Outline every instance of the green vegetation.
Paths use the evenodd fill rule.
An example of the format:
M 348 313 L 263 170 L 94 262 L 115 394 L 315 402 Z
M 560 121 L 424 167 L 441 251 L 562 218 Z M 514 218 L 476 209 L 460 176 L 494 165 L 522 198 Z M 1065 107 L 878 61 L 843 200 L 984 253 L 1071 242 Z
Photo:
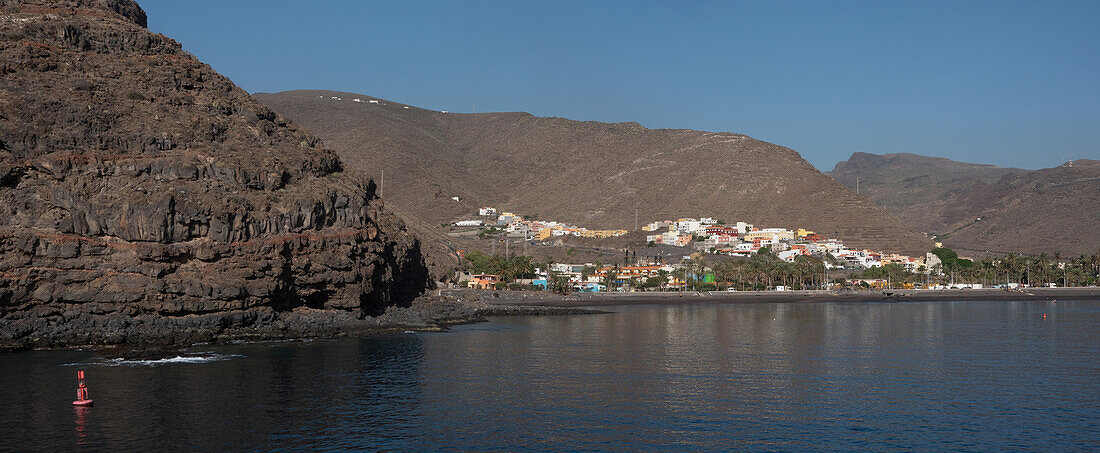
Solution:
M 988 258 L 975 263 L 968 260 L 959 260 L 971 263 L 951 266 L 945 262 L 942 269 L 946 278 L 958 282 L 982 283 L 993 285 L 1009 282 L 1020 283 L 1031 286 L 1054 284 L 1058 286 L 1086 286 L 1100 284 L 1100 252 L 1090 255 L 1082 255 L 1064 260 L 1060 253 L 1049 254 L 1044 253 L 1034 256 L 1026 256 L 1011 254 L 999 259 Z
M 572 285 L 569 276 L 553 270 L 555 264 L 553 258 L 547 257 L 545 261 L 538 266 L 545 271 L 547 275 L 547 282 L 546 289 L 559 294 L 569 294 L 572 290 Z
M 740 290 L 762 290 L 778 286 L 786 286 L 793 289 L 812 289 L 820 287 L 826 277 L 824 263 L 821 259 L 805 256 L 796 257 L 793 263 L 781 260 L 765 247 L 748 259 L 731 259 L 715 264 L 712 269 L 715 281 L 712 285 L 720 289 L 731 287 Z M 697 276 L 699 285 L 707 286 L 705 272 L 692 273 Z
M 601 262 L 593 266 L 587 266 L 587 265 L 582 268 L 581 275 L 581 280 L 586 280 L 597 272 L 598 268 L 602 266 Z
M 489 228 L 482 230 L 478 233 L 478 237 L 482 239 L 502 234 L 506 231 L 493 227 L 489 227 Z
M 605 271 L 602 276 L 602 283 L 606 289 L 611 290 L 615 285 L 618 273 L 618 265 L 613 268 Z
M 905 266 L 894 263 L 866 269 L 859 273 L 852 275 L 856 278 L 867 279 L 887 279 L 889 287 L 902 286 L 906 284 L 912 284 L 923 283 L 927 280 L 923 272 L 911 272 L 907 270 Z M 864 282 L 863 286 L 867 286 Z
M 465 266 L 467 271 L 476 274 L 491 274 L 500 275 L 503 280 L 513 280 L 523 278 L 533 278 L 535 274 L 535 266 L 530 256 L 518 256 L 506 257 L 498 255 L 488 255 L 476 250 L 467 254 Z
M 1100 282 L 1100 253 L 1063 259 L 1059 253 L 1050 254 L 1044 253 L 1034 256 L 1008 254 L 1001 258 L 988 258 L 977 261 L 959 258 L 956 252 L 947 248 L 938 248 L 931 251 L 943 262 L 930 269 L 930 275 L 926 275 L 923 268 L 910 272 L 901 266 L 893 264 L 865 270 L 856 276 L 863 278 L 887 279 L 891 286 L 907 283 L 948 284 L 979 284 L 991 286 L 1009 283 L 1017 283 L 1029 286 L 1045 286 L 1052 284 L 1059 286 L 1083 286 L 1094 285 Z

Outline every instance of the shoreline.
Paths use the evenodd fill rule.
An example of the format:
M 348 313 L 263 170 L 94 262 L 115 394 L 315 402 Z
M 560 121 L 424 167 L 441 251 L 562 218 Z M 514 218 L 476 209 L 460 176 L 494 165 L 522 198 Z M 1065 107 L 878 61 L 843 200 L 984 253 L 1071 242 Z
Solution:
M 128 354 L 146 354 L 186 348 L 198 344 L 225 344 L 235 342 L 289 341 L 386 335 L 408 331 L 425 332 L 446 331 L 452 326 L 485 322 L 489 316 L 537 316 L 605 314 L 601 307 L 640 305 L 797 303 L 873 303 L 963 301 L 1063 301 L 1100 300 L 1100 287 L 1081 288 L 1030 288 L 1023 291 L 1008 291 L 996 289 L 944 290 L 778 291 L 587 293 L 562 295 L 545 292 L 476 290 L 464 289 L 431 291 L 408 307 L 392 306 L 379 316 L 360 318 L 350 312 L 337 310 L 300 310 L 276 313 L 268 308 L 203 316 L 166 317 L 123 317 L 111 316 L 83 319 L 75 324 L 34 329 L 25 336 L 0 338 L 0 353 L 30 350 L 55 350 L 76 349 L 113 350 Z
M 887 302 L 987 301 L 1080 300 L 1100 300 L 1100 287 L 1084 287 L 1080 288 L 1029 288 L 1021 291 L 993 289 L 941 290 L 882 290 L 836 291 L 809 290 L 801 291 L 665 292 L 609 293 L 581 293 L 565 296 L 532 298 L 520 296 L 507 291 L 487 292 L 502 294 L 499 298 L 485 297 L 491 305 L 512 305 L 570 307 L 601 307 L 621 305 L 633 305 L 691 303 L 747 304 L 754 303 L 801 303 L 830 302 L 834 303 Z
M 0 320 L 0 354 L 30 350 L 112 350 L 127 354 L 148 354 L 187 348 L 197 344 L 227 344 L 237 342 L 296 341 L 301 340 L 376 336 L 407 332 L 438 332 L 448 330 L 451 326 L 484 322 L 487 316 L 533 316 L 599 314 L 608 312 L 590 308 L 518 304 L 496 305 L 487 303 L 476 294 L 463 294 L 443 296 L 428 293 L 422 296 L 408 306 L 391 306 L 377 316 L 360 317 L 351 311 L 328 309 L 303 309 L 281 312 L 265 307 L 250 310 L 223 312 L 200 316 L 193 315 L 181 316 L 91 316 L 60 325 L 14 320 Z

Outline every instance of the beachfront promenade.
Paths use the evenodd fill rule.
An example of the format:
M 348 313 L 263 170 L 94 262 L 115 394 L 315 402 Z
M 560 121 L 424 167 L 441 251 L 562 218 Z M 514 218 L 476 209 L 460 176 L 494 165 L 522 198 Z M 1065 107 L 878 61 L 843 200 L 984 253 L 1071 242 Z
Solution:
M 1048 300 L 1066 301 L 1077 300 L 1100 300 L 1100 287 L 1076 287 L 1072 288 L 1027 288 L 1019 290 L 983 289 L 949 290 L 865 290 L 843 291 L 818 290 L 780 291 L 718 291 L 594 293 L 577 293 L 566 295 L 532 291 L 506 291 L 456 289 L 442 290 L 444 294 L 475 293 L 491 304 L 511 305 L 586 306 L 692 303 L 746 303 L 845 302 L 905 302 L 928 301 L 1003 301 Z

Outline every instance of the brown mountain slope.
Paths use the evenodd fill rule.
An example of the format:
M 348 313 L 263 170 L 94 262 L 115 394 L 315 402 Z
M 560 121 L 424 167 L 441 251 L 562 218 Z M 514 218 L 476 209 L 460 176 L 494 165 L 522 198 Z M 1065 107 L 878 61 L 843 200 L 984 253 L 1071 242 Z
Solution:
M 846 161 L 838 162 L 833 170 L 827 173 L 852 190 L 857 190 L 857 178 L 859 192 L 885 207 L 899 219 L 916 230 L 931 233 L 939 232 L 982 209 L 999 196 L 992 185 L 1006 175 L 1024 173 L 1028 170 L 952 161 L 948 159 L 904 153 L 879 155 L 856 152 Z
M 1058 167 L 1034 171 L 964 163 L 924 156 L 891 154 L 879 156 L 856 152 L 848 161 L 840 162 L 830 174 L 852 189 L 860 176 L 860 191 L 884 205 L 915 228 L 935 233 L 946 245 L 972 253 L 986 253 L 1059 251 L 1068 254 L 1093 253 L 1100 247 L 1100 168 L 1097 161 L 1077 160 Z
M 39 345 L 130 341 L 136 336 L 215 335 L 223 330 L 271 323 L 293 310 L 329 309 L 358 316 L 416 297 L 429 281 L 418 242 L 394 215 L 384 212 L 372 181 L 344 168 L 334 152 L 321 148 L 319 140 L 258 102 L 168 38 L 145 30 L 145 13 L 130 0 L 4 1 L 0 10 L 0 339 Z
M 960 249 L 982 252 L 1002 253 L 1007 251 L 1033 253 L 1057 251 L 1069 255 L 1096 253 L 1100 248 L 1100 160 L 1075 160 L 1058 167 L 1006 176 L 992 186 L 990 192 L 999 195 L 994 201 L 971 218 L 962 220 L 946 229 L 939 237 L 946 244 Z
M 633 228 L 636 208 L 642 222 L 687 216 L 712 216 L 729 221 L 742 220 L 762 226 L 804 227 L 841 238 L 855 246 L 922 254 L 931 245 L 865 197 L 859 197 L 816 169 L 792 150 L 737 134 L 646 128 L 634 123 L 611 124 L 536 117 L 526 113 L 455 114 L 430 111 L 357 94 L 320 91 L 294 91 L 275 94 L 257 94 L 255 98 L 318 133 L 352 166 L 378 176 L 385 172 L 384 196 L 404 211 L 433 223 L 448 222 L 483 205 L 594 227 Z

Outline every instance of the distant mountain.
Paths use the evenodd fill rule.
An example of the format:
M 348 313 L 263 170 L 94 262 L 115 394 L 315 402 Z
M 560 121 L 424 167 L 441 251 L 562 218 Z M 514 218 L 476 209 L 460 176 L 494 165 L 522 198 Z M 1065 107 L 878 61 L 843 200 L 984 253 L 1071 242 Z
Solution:
M 936 234 L 939 240 L 950 246 L 974 253 L 985 253 L 1057 251 L 1072 254 L 1096 252 L 1100 245 L 1100 166 L 1096 160 L 1076 160 L 1054 168 L 1033 171 L 951 161 L 947 159 L 909 154 L 878 154 L 854 153 L 849 160 L 840 162 L 829 174 L 848 187 L 858 190 L 884 206 L 900 219 L 917 230 Z
M 320 135 L 352 167 L 366 171 L 379 179 L 386 200 L 404 214 L 435 224 L 452 221 L 485 205 L 591 227 L 634 228 L 636 211 L 640 222 L 688 216 L 711 216 L 730 221 L 746 221 L 760 226 L 803 227 L 841 238 L 853 246 L 923 254 L 932 243 L 909 229 L 872 201 L 859 196 L 817 170 L 793 150 L 738 134 L 646 128 L 636 123 L 600 123 L 536 117 L 527 113 L 454 114 L 427 110 L 359 94 L 323 91 L 293 91 L 274 94 L 256 94 L 255 98 Z
M 856 152 L 846 161 L 839 162 L 828 174 L 849 188 L 867 196 L 885 207 L 899 219 L 917 231 L 926 232 L 939 232 L 989 205 L 998 195 L 993 192 L 993 185 L 1005 175 L 1026 173 L 1026 170 L 960 162 L 947 159 L 906 153 L 878 155 Z

